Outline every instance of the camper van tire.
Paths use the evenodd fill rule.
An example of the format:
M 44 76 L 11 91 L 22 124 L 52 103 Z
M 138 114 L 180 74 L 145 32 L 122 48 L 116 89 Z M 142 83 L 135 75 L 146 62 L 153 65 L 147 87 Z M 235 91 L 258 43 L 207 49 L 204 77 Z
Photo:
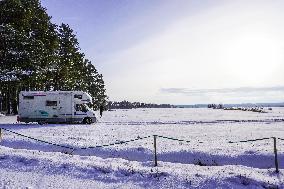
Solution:
M 92 123 L 92 119 L 88 117 L 87 117 L 83 119 L 83 124 L 91 124 Z
M 38 124 L 41 125 L 45 124 L 45 122 L 41 121 L 39 121 Z

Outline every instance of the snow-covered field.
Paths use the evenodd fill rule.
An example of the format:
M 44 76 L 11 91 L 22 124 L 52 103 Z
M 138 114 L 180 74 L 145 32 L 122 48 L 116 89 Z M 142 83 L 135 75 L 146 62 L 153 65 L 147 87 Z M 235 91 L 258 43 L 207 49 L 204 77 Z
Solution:
M 260 113 L 240 111 L 218 110 L 201 108 L 197 109 L 146 109 L 118 110 L 105 112 L 99 122 L 91 125 L 63 125 L 49 124 L 45 125 L 29 124 L 17 124 L 15 116 L 0 116 L 0 127 L 21 134 L 69 147 L 65 148 L 43 143 L 20 136 L 2 129 L 2 139 L 0 143 L 0 188 L 159 188 L 284 188 L 284 141 L 277 138 L 278 157 L 280 173 L 275 173 L 273 145 L 273 139 L 242 143 L 229 143 L 229 141 L 236 141 L 271 137 L 284 138 L 284 108 L 274 108 L 266 113 Z M 184 142 L 158 137 L 157 141 L 158 167 L 153 167 L 153 134 L 188 141 Z M 125 143 L 107 146 L 109 144 L 123 141 L 130 141 Z M 90 148 L 98 145 L 107 145 L 102 147 Z M 139 139 L 148 136 L 149 138 Z

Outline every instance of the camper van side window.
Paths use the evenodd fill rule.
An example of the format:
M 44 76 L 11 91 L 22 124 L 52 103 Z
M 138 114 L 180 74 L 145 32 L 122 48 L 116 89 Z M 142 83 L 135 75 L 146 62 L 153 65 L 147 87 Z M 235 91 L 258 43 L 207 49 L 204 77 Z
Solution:
M 57 106 L 57 101 L 46 101 L 46 106 Z
M 23 96 L 23 99 L 28 100 L 34 99 L 34 96 Z
M 74 97 L 75 98 L 82 99 L 82 95 L 75 94 Z

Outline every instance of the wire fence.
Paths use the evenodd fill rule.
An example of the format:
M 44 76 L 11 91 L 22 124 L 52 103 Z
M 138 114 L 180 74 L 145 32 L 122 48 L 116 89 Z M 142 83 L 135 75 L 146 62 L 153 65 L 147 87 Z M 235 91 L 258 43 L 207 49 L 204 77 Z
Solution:
M 84 150 L 96 148 L 101 148 L 130 143 L 136 141 L 142 140 L 153 137 L 154 139 L 154 165 L 157 166 L 157 146 L 156 144 L 157 138 L 161 138 L 174 141 L 181 142 L 190 143 L 193 141 L 181 139 L 166 136 L 158 135 L 151 135 L 143 137 L 138 137 L 133 139 L 121 141 L 114 142 L 112 143 L 93 146 L 83 147 L 73 147 L 65 145 L 63 145 L 51 142 L 36 138 L 25 135 L 5 128 L 0 128 L 0 143 L 2 139 L 2 130 L 12 133 L 16 135 L 43 143 L 63 148 L 70 149 L 72 150 L 71 154 L 76 150 Z M 244 143 L 249 142 L 253 142 L 265 140 L 273 139 L 274 147 L 274 160 L 276 172 L 277 174 L 279 171 L 279 166 L 277 152 L 277 142 L 276 144 L 277 139 L 283 141 L 284 141 L 284 139 L 283 138 L 269 137 L 264 137 L 266 138 L 261 138 L 245 140 L 235 141 L 228 141 L 229 144 Z M 201 141 L 200 141 L 196 141 L 193 143 L 205 143 Z
M 142 137 L 140 137 L 133 139 L 125 141 L 121 141 L 108 144 L 93 146 L 78 148 L 77 149 L 85 150 L 86 149 L 97 148 L 106 147 L 122 144 L 124 144 L 136 141 L 141 140 L 152 137 L 151 134 L 150 136 Z
M 267 138 L 268 137 L 264 138 L 254 139 L 246 140 L 236 141 L 232 142 L 234 141 L 230 141 L 227 143 L 242 143 L 251 142 L 265 140 L 270 139 L 273 137 Z
M 97 148 L 108 147 L 121 144 L 125 144 L 127 143 L 136 141 L 141 140 L 152 137 L 152 135 L 144 137 L 137 137 L 137 138 L 124 141 L 120 141 L 112 143 L 99 145 L 94 146 L 82 147 L 72 147 L 65 145 L 58 144 L 51 142 L 46 141 L 32 137 L 15 132 L 4 128 L 0 128 L 0 130 L 2 129 L 6 131 L 22 137 L 37 141 L 42 143 L 46 143 L 47 144 L 64 148 L 75 150 L 84 150 L 88 149 Z M 1 139 L 1 135 L 0 137 Z

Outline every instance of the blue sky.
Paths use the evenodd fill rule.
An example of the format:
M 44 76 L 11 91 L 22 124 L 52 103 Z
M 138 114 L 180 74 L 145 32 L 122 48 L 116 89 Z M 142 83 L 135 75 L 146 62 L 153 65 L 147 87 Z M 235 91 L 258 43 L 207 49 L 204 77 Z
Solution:
M 124 100 L 163 103 L 182 104 L 209 103 L 277 102 L 284 102 L 284 75 L 282 71 L 284 67 L 284 15 L 283 11 L 284 1 L 201 1 L 179 0 L 175 1 L 165 0 L 161 1 L 139 0 L 85 0 L 81 1 L 73 0 L 43 0 L 42 5 L 47 8 L 47 12 L 52 17 L 52 21 L 58 24 L 63 23 L 69 24 L 77 35 L 81 49 L 103 75 L 110 100 Z

